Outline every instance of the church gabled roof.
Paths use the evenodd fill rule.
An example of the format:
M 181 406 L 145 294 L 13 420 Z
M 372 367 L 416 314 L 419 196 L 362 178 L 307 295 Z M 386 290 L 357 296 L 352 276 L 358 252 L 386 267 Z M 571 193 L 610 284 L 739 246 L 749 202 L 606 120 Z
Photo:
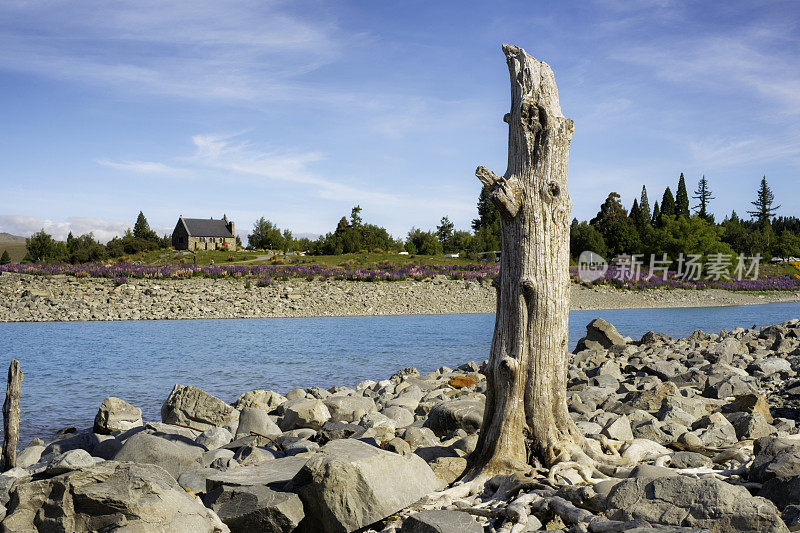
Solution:
M 189 236 L 200 237 L 214 237 L 233 238 L 233 234 L 229 230 L 227 220 L 217 219 L 201 219 L 180 217 L 180 220 L 186 229 Z

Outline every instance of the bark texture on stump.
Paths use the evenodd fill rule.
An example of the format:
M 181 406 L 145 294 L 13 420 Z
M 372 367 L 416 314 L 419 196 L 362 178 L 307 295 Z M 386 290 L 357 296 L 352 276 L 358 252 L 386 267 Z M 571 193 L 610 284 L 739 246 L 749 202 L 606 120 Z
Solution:
M 569 416 L 566 401 L 568 348 L 569 274 L 569 222 L 571 203 L 567 187 L 568 152 L 574 124 L 562 114 L 553 72 L 548 65 L 531 57 L 521 48 L 503 44 L 510 74 L 511 90 L 511 110 L 503 119 L 509 126 L 508 169 L 501 178 L 481 166 L 475 171 L 479 180 L 488 187 L 501 215 L 502 249 L 500 273 L 495 282 L 497 293 L 496 321 L 487 373 L 488 385 L 484 418 L 476 450 L 471 456 L 465 479 L 517 471 L 537 462 L 549 466 L 559 461 L 566 450 L 583 439 Z
M 8 373 L 6 396 L 3 408 L 4 426 L 4 440 L 2 454 L 3 471 L 16 467 L 16 454 L 19 437 L 20 408 L 21 385 L 23 378 L 23 374 L 18 360 L 12 358 Z

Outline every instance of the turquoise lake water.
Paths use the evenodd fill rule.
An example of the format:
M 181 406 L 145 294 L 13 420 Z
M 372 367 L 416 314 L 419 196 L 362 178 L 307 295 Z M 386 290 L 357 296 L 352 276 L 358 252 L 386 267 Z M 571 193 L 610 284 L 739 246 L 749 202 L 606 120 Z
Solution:
M 118 396 L 143 409 L 145 420 L 160 420 L 160 406 L 176 383 L 195 385 L 228 402 L 249 389 L 270 389 L 282 392 L 298 387 L 346 385 L 352 386 L 365 379 L 382 380 L 404 367 L 414 366 L 424 373 L 444 365 L 452 367 L 471 360 L 481 361 L 487 358 L 494 322 L 494 314 L 369 317 L 155 321 L 39 323 L 0 323 L 0 342 L 5 370 L 12 357 L 19 359 L 23 370 L 21 442 L 25 445 L 32 436 L 50 437 L 54 431 L 65 426 L 90 427 L 101 401 L 108 396 Z M 800 303 L 703 308 L 590 311 L 573 311 L 570 316 L 570 350 L 585 332 L 585 324 L 600 316 L 615 325 L 622 334 L 637 339 L 650 329 L 678 337 L 687 336 L 697 329 L 712 332 L 738 327 L 762 326 L 800 317 Z

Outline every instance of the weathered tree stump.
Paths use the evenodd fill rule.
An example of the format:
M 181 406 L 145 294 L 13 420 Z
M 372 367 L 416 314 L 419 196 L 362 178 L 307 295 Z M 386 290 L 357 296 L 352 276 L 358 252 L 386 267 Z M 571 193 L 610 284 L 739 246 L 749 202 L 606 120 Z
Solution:
M 16 452 L 19 439 L 20 407 L 21 386 L 23 378 L 23 374 L 18 360 L 12 358 L 8 373 L 6 396 L 3 408 L 4 426 L 4 440 L 2 454 L 2 471 L 6 471 L 16 466 Z
M 569 222 L 571 203 L 567 187 L 568 150 L 574 129 L 572 121 L 562 114 L 553 72 L 548 65 L 531 57 L 521 48 L 503 44 L 511 80 L 511 110 L 503 119 L 509 126 L 508 169 L 501 178 L 483 167 L 477 167 L 476 176 L 489 189 L 492 200 L 501 212 L 502 253 L 499 277 L 495 281 L 497 292 L 496 322 L 487 372 L 487 387 L 485 414 L 476 450 L 470 456 L 464 480 L 530 469 L 531 464 L 552 465 L 571 456 L 571 452 L 583 439 L 569 416 L 566 399 L 568 351 L 569 275 Z

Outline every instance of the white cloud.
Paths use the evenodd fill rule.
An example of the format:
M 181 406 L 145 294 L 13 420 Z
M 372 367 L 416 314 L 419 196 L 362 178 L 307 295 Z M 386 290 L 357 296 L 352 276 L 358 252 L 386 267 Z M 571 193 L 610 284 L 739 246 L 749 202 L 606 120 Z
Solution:
M 70 232 L 76 236 L 89 233 L 93 234 L 94 238 L 103 243 L 123 234 L 127 229 L 131 228 L 131 223 L 84 217 L 68 217 L 62 221 L 56 221 L 25 215 L 0 215 L 0 232 L 5 232 L 20 236 L 28 237 L 32 234 L 43 229 L 57 240 L 65 240 Z M 158 235 L 171 234 L 172 228 L 150 226 Z
M 742 96 L 742 114 L 750 114 L 756 110 L 752 96 L 756 95 L 771 103 L 770 110 L 776 105 L 780 107 L 782 113 L 771 118 L 782 118 L 783 113 L 795 115 L 800 114 L 800 72 L 797 68 L 795 56 L 783 53 L 785 41 L 791 38 L 782 24 L 768 26 L 754 25 L 737 32 L 714 35 L 703 34 L 696 37 L 681 36 L 681 40 L 668 40 L 656 39 L 646 45 L 626 46 L 615 54 L 617 59 L 652 69 L 662 79 L 677 83 L 686 84 L 690 87 L 710 89 L 725 94 L 737 94 Z
M 210 1 L 185 3 L 160 0 L 109 3 L 101 0 L 74 2 L 57 0 L 1 4 L 0 19 L 6 22 L 0 29 L 0 68 L 104 86 L 113 86 L 127 91 L 204 99 L 213 98 L 240 99 L 285 98 L 296 94 L 296 77 L 333 61 L 341 54 L 342 42 L 336 35 L 336 25 L 317 14 L 300 18 L 287 14 L 281 1 L 250 2 L 243 0 L 222 3 Z
M 95 161 L 100 165 L 120 170 L 143 174 L 172 174 L 174 175 L 187 173 L 187 169 L 173 167 L 160 162 L 142 161 L 115 161 L 107 159 L 99 159 Z

